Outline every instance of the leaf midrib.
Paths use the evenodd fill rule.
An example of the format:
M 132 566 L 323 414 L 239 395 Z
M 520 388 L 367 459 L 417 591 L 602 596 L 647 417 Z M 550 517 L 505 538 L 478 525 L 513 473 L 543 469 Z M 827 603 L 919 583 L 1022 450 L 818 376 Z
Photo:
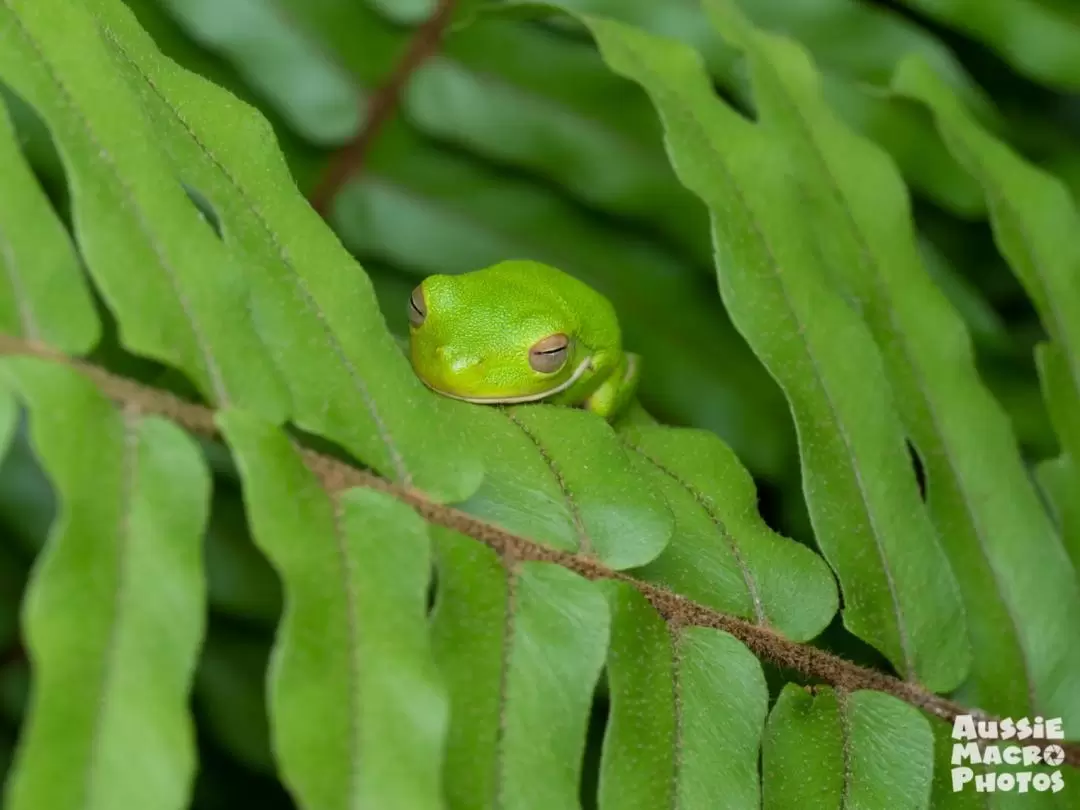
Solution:
M 910 678 L 916 673 L 906 627 L 892 572 L 883 551 L 876 516 L 870 507 L 860 463 L 854 452 L 846 429 L 838 414 L 834 400 L 824 380 L 816 356 L 811 350 L 803 325 L 796 313 L 772 244 L 759 223 L 756 213 L 748 203 L 745 193 L 731 172 L 721 150 L 713 148 L 713 152 L 717 158 L 716 164 L 726 177 L 729 185 L 747 215 L 747 219 L 766 253 L 789 315 L 798 328 L 794 330 L 810 362 L 814 378 L 825 397 L 833 421 L 847 451 L 852 472 L 886 581 L 897 627 L 897 634 L 904 660 L 905 677 Z M 712 144 L 714 140 L 710 131 L 699 118 L 695 108 L 680 101 L 680 105 L 687 114 L 686 118 L 695 124 L 707 143 Z
M 360 705 L 361 666 L 359 661 L 360 647 L 360 630 L 358 620 L 358 597 L 356 592 L 355 561 L 349 547 L 343 522 L 342 507 L 340 499 L 331 499 L 334 547 L 338 562 L 342 589 L 345 599 L 346 632 L 348 637 L 347 666 L 349 682 L 347 719 L 350 754 L 348 758 L 348 774 L 346 804 L 355 810 L 363 810 L 359 800 L 363 798 L 359 789 L 361 774 L 360 762 L 361 754 Z
M 132 516 L 138 471 L 139 436 L 134 411 L 127 409 L 120 414 L 123 449 L 121 464 L 119 503 L 121 517 L 116 540 L 116 585 L 112 601 L 112 616 L 102 655 L 103 661 L 101 677 L 98 685 L 96 707 L 90 733 L 90 747 L 83 779 L 85 785 L 81 805 L 88 810 L 96 807 L 95 796 L 100 773 L 99 763 L 102 755 L 102 739 L 104 720 L 111 704 L 112 686 L 116 668 L 120 631 L 120 624 L 128 598 L 130 556 L 129 552 L 132 541 Z
M 35 342 L 40 341 L 40 332 L 33 312 L 28 299 L 12 244 L 5 236 L 4 232 L 0 228 L 0 262 L 4 267 L 14 294 L 16 309 L 24 337 Z M 4 111 L 0 110 L 0 116 Z
M 641 447 L 624 438 L 625 445 L 639 454 L 688 493 L 711 521 L 717 532 L 727 541 L 751 600 L 756 624 L 763 627 L 770 627 L 755 577 L 743 558 L 739 544 L 722 519 L 716 513 L 706 496 L 696 487 L 685 480 L 674 471 L 641 448 Z
M 108 28 L 99 25 L 98 29 L 110 40 L 116 50 L 142 79 L 173 116 L 208 160 L 234 189 L 253 217 L 269 238 L 282 264 L 291 274 L 306 310 L 313 316 L 325 335 L 327 344 L 348 376 L 376 427 L 380 440 L 388 452 L 398 481 L 405 486 L 412 486 L 411 473 L 365 382 L 329 325 L 325 313 L 319 306 L 309 287 L 259 208 L 228 169 L 221 163 L 151 78 L 131 56 Z
M 203 366 L 207 372 L 214 397 L 221 407 L 227 407 L 231 400 L 219 367 L 209 348 L 208 341 L 192 311 L 190 302 L 179 286 L 175 269 L 164 253 L 130 187 L 116 165 L 109 150 L 105 149 L 92 126 L 32 34 L 25 26 L 18 11 L 12 6 L 10 0 L 0 0 L 11 13 L 15 28 L 34 54 L 74 117 L 80 122 L 87 136 L 94 144 L 104 164 L 108 167 L 124 197 L 128 209 L 134 216 L 140 230 L 155 256 L 190 328 Z
M 565 500 L 571 514 L 578 541 L 578 547 L 574 553 L 591 558 L 595 557 L 595 552 L 588 532 L 583 520 L 579 506 L 569 488 L 559 465 L 555 460 L 536 434 L 527 426 L 510 409 L 500 409 L 509 421 L 517 427 L 532 443 L 553 476 Z
M 1006 613 L 1018 642 L 1022 637 L 1013 606 L 1004 598 L 1001 580 L 987 553 L 986 528 L 977 515 L 965 478 L 960 475 L 954 458 L 955 450 L 951 443 L 949 434 L 943 430 L 935 400 L 929 394 L 926 379 L 910 345 L 907 332 L 899 328 L 893 300 L 881 271 L 882 264 L 870 246 L 870 242 L 859 221 L 845 201 L 845 196 L 821 145 L 800 106 L 787 91 L 787 86 L 769 58 L 759 60 L 766 65 L 783 91 L 779 95 L 789 106 L 803 131 L 805 138 L 829 183 L 829 192 L 847 220 L 859 251 L 863 267 L 867 269 L 880 299 L 884 303 L 890 332 L 900 339 L 896 342 L 913 377 L 934 431 L 941 445 L 948 472 L 962 496 L 961 502 Z M 1036 707 L 1035 689 L 1026 647 L 1020 642 L 1021 662 L 1025 672 L 1026 690 L 1030 707 Z M 749 36 L 756 38 L 756 32 Z

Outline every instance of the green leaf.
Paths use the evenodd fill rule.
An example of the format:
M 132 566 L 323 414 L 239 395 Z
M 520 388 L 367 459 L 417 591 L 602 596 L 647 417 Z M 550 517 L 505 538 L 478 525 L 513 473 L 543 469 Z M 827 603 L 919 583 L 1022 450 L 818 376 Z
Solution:
M 1039 358 L 1051 412 L 1065 448 L 1080 448 L 1080 417 L 1075 416 L 1080 395 L 1080 247 L 1068 236 L 1080 223 L 1077 204 L 1061 181 L 1026 161 L 979 125 L 929 67 L 914 59 L 906 61 L 897 72 L 893 85 L 898 93 L 921 101 L 929 108 L 948 146 L 981 184 L 986 196 L 996 243 L 1034 304 L 1052 341 Z M 1059 418 L 1055 410 L 1073 415 L 1069 418 Z
M 1080 470 L 1069 456 L 1060 457 L 1042 462 L 1036 468 L 1036 477 L 1053 510 L 1068 553 L 1076 570 L 1080 571 L 1080 501 L 1072 496 L 1080 490 Z
M 994 785 L 996 789 L 979 791 L 975 780 L 954 784 L 954 764 L 952 760 L 955 744 L 967 744 L 952 738 L 952 724 L 928 714 L 935 744 L 934 774 L 931 806 L 936 810 L 1076 810 L 1080 793 L 1074 788 L 1080 778 L 1080 772 L 1068 767 L 1049 768 L 1042 766 L 978 765 L 966 760 L 964 765 L 955 764 L 955 768 L 968 767 L 973 771 L 972 776 L 995 779 L 1004 773 L 1041 772 L 1051 776 L 1056 771 L 1060 771 L 1064 789 L 1056 793 L 1051 790 L 1042 792 L 1029 785 L 1022 793 L 1019 777 L 1008 791 Z M 956 779 L 962 778 L 962 773 L 957 772 Z M 1015 739 L 1005 744 L 1016 744 Z
M 786 684 L 769 716 L 763 747 L 764 810 L 830 810 L 844 808 L 864 808 L 868 810 L 923 810 L 929 807 L 933 769 L 934 738 L 928 723 L 915 708 L 891 696 L 870 690 L 847 693 L 819 686 L 813 695 L 801 686 Z
M 8 358 L 0 362 L 0 372 L 29 406 L 34 445 L 59 495 L 61 512 L 35 568 L 25 604 L 24 635 L 34 674 L 31 704 L 7 790 L 5 807 L 15 810 L 110 810 L 121 807 L 174 810 L 186 807 L 195 764 L 194 736 L 188 712 L 188 695 L 203 631 L 205 591 L 201 567 L 201 541 L 211 481 L 195 444 L 176 427 L 158 418 L 119 413 L 85 378 L 62 366 L 27 358 Z
M 133 210 L 137 219 L 122 236 L 148 229 L 151 246 L 160 251 L 183 244 L 183 252 L 161 272 L 187 268 L 198 277 L 192 288 L 215 313 L 198 326 L 245 380 L 253 375 L 267 383 L 240 402 L 276 421 L 285 402 L 268 351 L 292 394 L 292 417 L 301 428 L 335 440 L 388 477 L 425 489 L 439 500 L 464 498 L 480 484 L 480 464 L 453 440 L 452 428 L 437 442 L 428 429 L 429 424 L 450 424 L 442 400 L 424 389 L 386 331 L 368 280 L 296 190 L 264 119 L 226 92 L 164 59 L 124 6 L 114 0 L 91 0 L 94 16 L 64 10 L 82 20 L 72 38 L 98 62 L 88 71 L 110 76 L 101 110 L 119 106 L 131 128 L 113 135 L 123 146 L 123 166 L 85 154 L 86 172 L 95 172 L 121 196 L 113 205 L 81 207 L 99 218 Z M 158 356 L 200 378 L 176 351 L 193 341 L 166 329 L 167 310 L 178 298 L 167 290 L 127 298 L 157 276 L 146 268 L 157 260 L 126 252 L 104 268 L 107 273 L 132 273 L 121 290 L 131 308 L 120 307 L 121 333 L 131 345 L 131 325 L 142 321 L 169 347 L 165 354 L 136 343 L 131 348 Z M 184 187 L 210 203 L 221 229 L 221 240 L 186 197 Z M 81 124 L 58 116 L 69 108 L 56 104 L 59 130 L 78 134 Z M 145 211 L 123 195 L 137 184 L 145 195 Z M 110 222 L 103 223 L 111 245 L 124 248 Z M 106 87 L 83 90 L 96 101 Z M 197 315 L 201 310 L 191 298 L 186 311 Z M 259 334 L 244 324 L 248 310 Z M 49 101 L 51 87 L 43 87 L 42 103 Z M 109 300 L 110 289 L 94 274 Z M 191 333 L 192 327 L 182 323 L 175 328 Z M 222 329 L 220 341 L 209 332 Z
M 1080 458 L 1080 247 L 1072 236 L 1080 227 L 1080 211 L 1066 186 L 1059 179 L 1035 167 L 983 129 L 926 65 L 910 59 L 899 68 L 894 81 L 896 92 L 918 100 L 928 106 L 949 148 L 982 185 L 987 201 L 996 243 L 1032 301 L 1050 340 L 1036 347 L 1036 359 L 1045 400 L 1062 449 L 1075 465 Z M 1080 499 L 1080 487 L 1073 489 L 1071 499 Z M 1075 548 L 1080 539 L 1072 536 L 1067 544 Z
M 585 18 L 610 67 L 645 87 L 664 122 L 669 151 L 681 180 L 708 204 L 712 213 L 721 293 L 734 321 L 788 396 L 799 434 L 804 487 L 819 546 L 839 577 L 844 597 L 844 624 L 856 635 L 882 651 L 905 678 L 915 679 L 934 690 L 950 690 L 965 677 L 970 660 L 961 602 L 953 576 L 919 496 L 904 442 L 903 432 L 872 337 L 856 313 L 828 285 L 807 224 L 802 200 L 789 192 L 796 169 L 774 139 L 717 100 L 698 55 L 680 43 L 651 36 L 614 22 Z
M 447 719 L 447 701 L 431 655 L 426 614 L 431 561 L 425 524 L 408 506 L 383 493 L 358 488 L 339 495 L 335 504 L 284 433 L 253 414 L 235 410 L 222 413 L 217 419 L 239 463 L 253 538 L 281 575 L 285 592 L 285 612 L 274 649 L 270 688 L 270 710 L 274 749 L 280 773 L 301 808 L 322 809 L 364 807 L 415 809 L 440 808 L 439 771 Z
M 760 663 L 742 644 L 726 633 L 706 627 L 670 627 L 638 591 L 628 584 L 608 581 L 601 584 L 612 611 L 611 648 L 608 661 L 611 707 L 603 748 L 599 795 L 600 810 L 652 810 L 663 807 L 713 807 L 721 796 L 725 807 L 746 808 L 759 806 L 758 750 L 767 710 L 768 694 Z
M 439 592 L 433 617 L 434 644 L 441 672 L 451 695 L 451 724 L 443 776 L 449 806 L 459 810 L 483 810 L 495 806 L 508 810 L 577 810 L 582 755 L 592 696 L 604 661 L 609 629 L 608 607 L 596 586 L 559 566 L 543 563 L 521 563 L 509 567 L 486 546 L 449 530 L 435 527 Z
M 512 257 L 535 259 L 561 268 L 608 296 L 618 312 L 626 347 L 643 355 L 642 398 L 650 407 L 671 420 L 709 427 L 729 440 L 756 471 L 779 478 L 791 449 L 780 396 L 704 286 L 699 275 L 639 235 L 605 227 L 541 188 L 502 176 L 486 166 L 432 149 L 403 129 L 388 125 L 373 154 L 364 180 L 348 184 L 335 202 L 334 220 L 346 244 L 360 254 L 395 262 L 417 275 L 467 272 Z M 723 369 L 715 364 L 717 353 L 726 357 Z
M 0 175 L 3 179 L 4 193 L 0 195 L 0 332 L 43 343 L 73 354 L 86 353 L 98 341 L 99 327 L 87 286 L 75 250 L 62 224 L 54 212 L 21 152 L 2 97 L 0 97 Z
M 931 807 L 935 810 L 988 810 L 996 805 L 995 800 L 984 794 L 979 794 L 972 790 L 953 791 L 951 774 L 952 766 L 951 760 L 952 754 L 951 724 L 931 715 L 927 717 L 934 739 L 934 768 L 931 792 Z M 1007 804 L 1001 810 L 1009 810 Z
M 507 416 L 532 442 L 553 475 L 570 511 L 574 528 L 574 538 L 569 550 L 594 558 L 610 568 L 620 570 L 646 564 L 662 552 L 672 535 L 674 520 L 666 502 L 631 465 L 614 431 L 599 417 L 586 411 L 548 406 L 528 406 L 507 409 Z
M 792 640 L 801 641 L 816 637 L 830 621 L 838 608 L 835 580 L 823 560 L 810 549 L 773 532 L 758 515 L 755 483 L 733 452 L 714 435 L 704 431 L 653 426 L 628 428 L 619 434 L 640 459 L 640 467 L 656 489 L 665 495 L 676 517 L 677 527 L 671 544 L 658 559 L 633 573 L 637 577 L 657 583 L 708 606 L 775 629 Z
M 954 27 L 979 40 L 1006 59 L 1013 68 L 1033 80 L 1069 91 L 1080 90 L 1080 19 L 1076 16 L 1074 7 L 1068 11 L 1051 8 L 1046 0 L 982 0 L 978 4 L 963 0 L 901 0 L 904 4 L 946 25 Z
M 896 159 L 910 183 L 938 203 L 964 217 L 980 215 L 984 207 L 976 184 L 944 147 L 925 114 L 881 91 L 898 63 L 911 52 L 922 54 L 988 120 L 996 121 L 996 115 L 980 89 L 945 45 L 921 28 L 888 11 L 850 0 L 822 0 L 796 4 L 783 0 L 741 0 L 740 7 L 759 27 L 785 34 L 803 43 L 823 66 L 826 93 L 838 114 L 851 126 L 882 145 Z M 620 20 L 652 33 L 678 39 L 700 51 L 713 78 L 747 106 L 754 104 L 736 51 L 718 36 L 704 18 L 698 0 L 668 0 L 662 4 L 647 0 L 560 0 L 559 5 L 576 13 Z
M 479 490 L 468 499 L 457 505 L 461 509 L 507 530 L 557 549 L 575 551 L 579 548 L 581 539 L 571 503 L 552 467 L 545 459 L 532 438 L 501 409 L 459 403 L 460 407 L 470 411 L 468 420 L 464 420 L 468 444 L 479 451 L 485 466 L 485 475 Z
M 349 185 L 336 201 L 333 218 L 345 242 L 360 255 L 397 263 L 416 275 L 474 270 L 512 256 L 542 259 L 580 277 L 614 299 L 628 344 L 646 356 L 642 392 L 647 402 L 666 418 L 712 428 L 732 443 L 755 471 L 778 479 L 790 457 L 792 441 L 779 392 L 750 354 L 712 296 L 706 295 L 698 271 L 644 238 L 610 226 L 534 184 L 513 180 L 457 153 L 435 147 L 400 121 L 389 121 L 365 160 L 364 181 Z M 332 0 L 281 0 L 289 14 L 347 65 L 366 89 L 380 81 L 404 44 L 401 33 L 376 20 L 359 4 L 345 5 Z M 613 86 L 638 98 L 637 111 L 627 116 L 621 104 L 613 104 L 612 120 L 629 133 L 624 117 L 635 127 L 647 116 L 650 131 L 658 128 L 637 88 L 593 69 L 601 95 L 608 97 Z M 477 60 L 488 53 L 489 36 L 467 46 L 471 76 L 499 83 Z M 557 55 L 567 47 L 591 64 L 597 63 L 593 49 L 543 36 L 540 45 L 551 44 Z M 247 52 L 223 45 L 223 52 L 238 65 L 246 64 Z M 683 231 L 694 222 L 665 204 L 664 208 Z M 592 128 L 593 98 L 582 100 Z M 221 0 L 213 13 L 226 14 L 231 0 Z M 399 298 L 388 318 L 404 310 L 404 297 Z M 526 31 L 512 36 L 531 43 L 537 37 Z M 560 58 L 544 49 L 541 64 Z M 722 370 L 712 361 L 717 352 L 726 358 Z M 296 397 L 318 386 L 299 385 Z M 413 120 L 420 110 L 405 99 Z M 654 183 L 649 180 L 647 199 L 654 200 Z M 657 170 L 670 177 L 670 168 L 662 162 Z M 490 105 L 493 91 L 485 86 L 484 98 Z M 675 191 L 700 207 L 680 186 Z M 695 245 L 708 237 L 697 231 Z
M 857 302 L 881 350 L 896 404 L 925 467 L 930 514 L 960 585 L 974 657 L 971 680 L 964 686 L 964 698 L 985 710 L 1007 716 L 1041 713 L 1080 719 L 1080 626 L 1067 617 L 1080 614 L 1080 589 L 1021 458 L 1006 414 L 980 381 L 970 339 L 961 320 L 921 264 L 904 183 L 891 160 L 878 147 L 849 130 L 830 110 L 821 94 L 818 73 L 805 52 L 793 42 L 754 30 L 729 1 L 705 0 L 718 29 L 747 52 L 761 125 L 798 160 L 800 184 L 810 195 L 818 247 L 838 282 Z
M 81 4 L 57 0 L 6 0 L 0 7 L 0 77 L 37 111 L 51 131 L 69 175 L 76 236 L 81 253 L 105 300 L 118 316 L 122 342 L 133 351 L 159 359 L 183 371 L 211 403 L 244 403 L 278 419 L 285 409 L 282 387 L 250 320 L 237 257 L 225 248 L 167 167 L 155 133 L 113 64 L 113 57 L 97 33 L 96 21 Z
M 582 410 L 536 404 L 511 408 L 494 408 L 457 402 L 468 446 L 483 459 L 486 473 L 479 491 L 457 507 L 513 533 L 560 550 L 587 555 L 618 570 L 646 563 L 657 556 L 670 540 L 674 521 L 666 503 L 629 462 L 614 431 L 603 419 Z
M 174 171 L 211 201 L 221 222 L 225 241 L 246 256 L 256 321 L 293 394 L 294 421 L 302 428 L 335 439 L 386 476 L 423 489 L 438 500 L 460 500 L 475 491 L 481 479 L 481 466 L 458 439 L 453 417 L 445 400 L 426 391 L 386 330 L 368 278 L 297 191 L 284 163 L 270 146 L 273 136 L 266 122 L 222 90 L 163 59 L 127 13 L 108 0 L 95 0 L 108 24 L 125 30 L 120 61 L 163 137 Z M 446 426 L 438 438 L 429 429 L 431 423 Z M 264 156 L 253 162 L 252 153 Z

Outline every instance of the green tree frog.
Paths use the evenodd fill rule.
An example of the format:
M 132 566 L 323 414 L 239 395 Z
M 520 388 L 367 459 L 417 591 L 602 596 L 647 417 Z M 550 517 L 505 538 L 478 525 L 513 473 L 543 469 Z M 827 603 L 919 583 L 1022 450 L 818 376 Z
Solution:
M 460 275 L 434 275 L 426 278 L 412 293 L 408 303 L 411 364 L 426 386 L 445 396 L 480 404 L 505 404 L 541 401 L 583 407 L 610 420 L 620 414 L 633 398 L 639 374 L 639 356 L 622 350 L 620 329 L 613 306 L 605 297 L 574 277 L 539 262 L 515 260 Z

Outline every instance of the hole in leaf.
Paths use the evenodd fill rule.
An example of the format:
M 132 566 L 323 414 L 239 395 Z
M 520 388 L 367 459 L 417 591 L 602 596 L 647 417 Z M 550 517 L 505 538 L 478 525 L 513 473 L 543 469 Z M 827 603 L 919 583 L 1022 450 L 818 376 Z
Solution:
M 915 446 L 910 441 L 906 442 L 921 497 L 925 502 L 926 498 L 926 483 L 925 470 L 923 464 Z
M 223 239 L 222 234 L 221 223 L 216 211 L 210 202 L 199 190 L 181 182 L 181 185 L 189 199 L 196 208 L 201 216 L 212 228 L 219 239 Z

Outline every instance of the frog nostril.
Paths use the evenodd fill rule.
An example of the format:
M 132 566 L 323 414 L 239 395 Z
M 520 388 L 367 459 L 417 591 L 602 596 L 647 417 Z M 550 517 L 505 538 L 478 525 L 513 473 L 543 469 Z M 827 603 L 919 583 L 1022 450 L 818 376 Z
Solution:
M 454 352 L 450 347 L 439 347 L 436 351 L 444 365 L 451 373 L 458 374 L 469 371 L 473 371 L 483 365 L 483 358 L 467 353 Z

